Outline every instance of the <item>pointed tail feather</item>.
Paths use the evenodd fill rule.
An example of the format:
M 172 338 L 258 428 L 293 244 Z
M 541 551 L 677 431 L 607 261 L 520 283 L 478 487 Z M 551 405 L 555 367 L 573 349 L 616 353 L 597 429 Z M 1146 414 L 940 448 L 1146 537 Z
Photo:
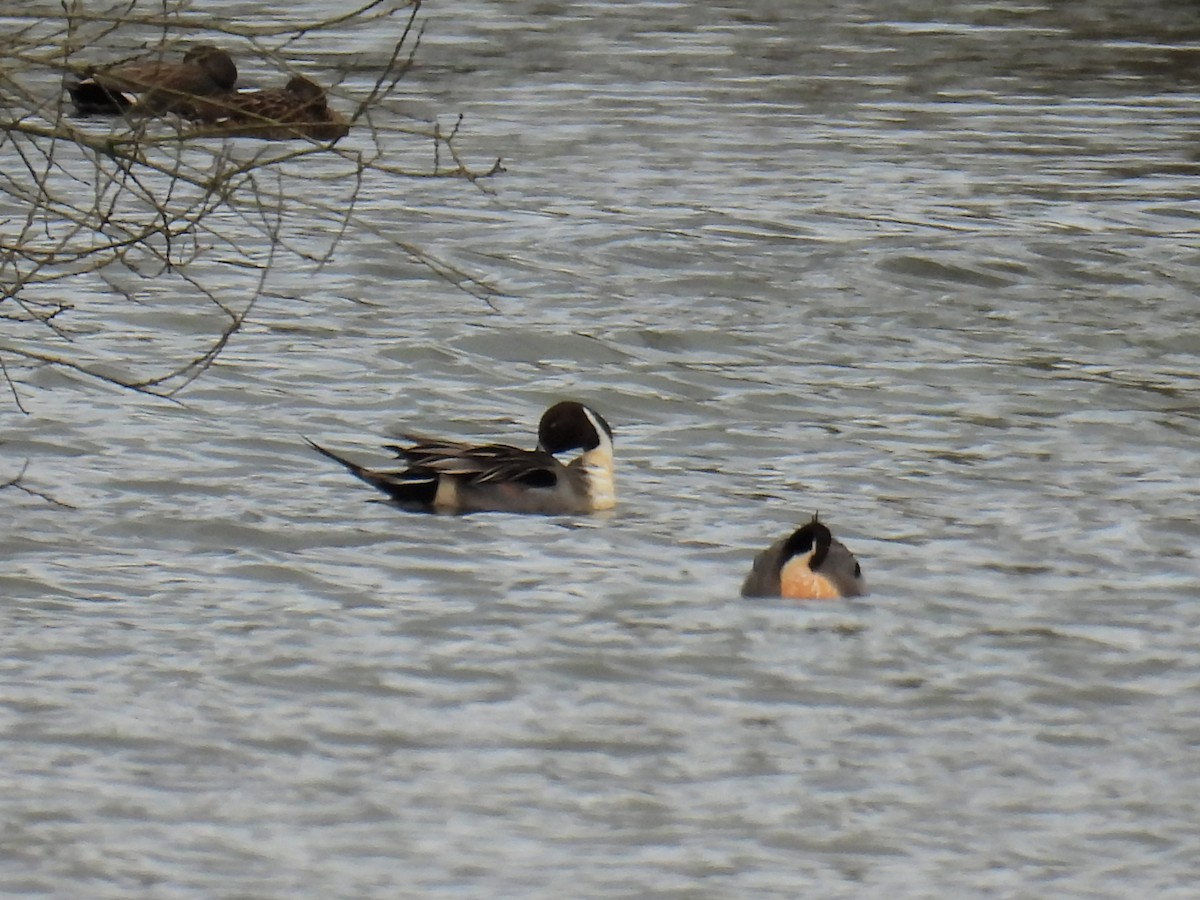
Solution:
M 387 494 L 395 500 L 407 506 L 424 509 L 432 505 L 437 492 L 438 478 L 436 474 L 428 471 L 411 469 L 401 473 L 376 471 L 353 462 L 346 458 L 317 444 L 306 437 L 302 436 L 311 447 L 324 456 L 340 464 L 360 479 Z
M 364 467 L 359 465 L 340 455 L 317 444 L 310 439 L 302 435 L 303 439 L 315 450 L 324 456 L 339 463 L 351 472 L 364 480 L 370 481 L 371 472 Z

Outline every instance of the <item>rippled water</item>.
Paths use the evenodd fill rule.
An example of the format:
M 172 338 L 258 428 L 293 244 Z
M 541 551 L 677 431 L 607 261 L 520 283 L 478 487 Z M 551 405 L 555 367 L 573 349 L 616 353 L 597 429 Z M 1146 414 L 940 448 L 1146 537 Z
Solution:
M 4 405 L 0 482 L 31 461 L 24 481 L 75 508 L 3 491 L 3 757 L 0 886 L 7 895 L 205 897 L 743 897 L 1192 897 L 1198 876 L 1200 672 L 1196 504 L 1200 395 L 1197 107 L 1200 101 L 1200 18 L 1188 3 L 564 3 L 527 1 L 432 7 L 405 99 L 376 121 L 388 141 L 410 118 L 464 119 L 459 150 L 480 169 L 502 156 L 506 172 L 476 188 L 460 181 L 367 184 L 363 227 L 319 273 L 289 262 L 217 365 L 172 402 L 119 391 L 49 369 L 18 374 L 26 415 Z M 368 457 L 387 432 L 405 427 L 529 443 L 540 410 L 563 395 L 590 401 L 616 426 L 621 506 L 597 518 L 423 517 L 400 513 L 304 447 L 301 432 Z M 858 555 L 873 592 L 860 602 L 804 606 L 736 598 L 752 555 L 817 509 Z M 117 348 L 189 351 L 207 322 L 193 307 L 150 296 L 117 312 Z M 346 47 L 330 36 L 307 67 L 348 65 L 347 96 L 365 88 L 396 34 Z M 496 285 L 487 303 L 402 258 L 384 237 L 408 240 Z M 84 328 L 113 313 L 80 301 L 71 321 Z

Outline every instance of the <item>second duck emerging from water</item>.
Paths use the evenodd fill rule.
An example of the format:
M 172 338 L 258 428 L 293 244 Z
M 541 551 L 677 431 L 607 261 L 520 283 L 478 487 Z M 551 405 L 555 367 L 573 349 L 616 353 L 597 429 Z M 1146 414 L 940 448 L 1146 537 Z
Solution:
M 208 103 L 198 104 L 196 118 L 225 135 L 278 139 L 305 137 L 317 140 L 333 140 L 346 136 L 350 125 L 343 116 L 328 105 L 325 91 L 321 86 L 301 75 L 295 75 L 281 88 L 236 92 Z
M 366 468 L 310 441 L 315 450 L 344 466 L 356 476 L 389 495 L 402 506 L 419 511 L 459 513 L 482 511 L 543 514 L 577 514 L 609 509 L 615 505 L 612 429 L 600 414 L 576 401 L 562 401 L 547 409 L 539 422 L 537 449 L 528 450 L 504 444 L 475 445 L 412 434 L 403 435 L 411 444 L 387 446 L 408 464 L 402 471 Z M 556 459 L 556 454 L 579 449 L 583 454 L 566 464 Z

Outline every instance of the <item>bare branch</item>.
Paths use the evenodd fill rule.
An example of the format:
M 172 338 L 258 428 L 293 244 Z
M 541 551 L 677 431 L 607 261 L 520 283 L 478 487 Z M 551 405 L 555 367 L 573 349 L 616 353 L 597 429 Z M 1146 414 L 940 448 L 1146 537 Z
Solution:
M 456 146 L 462 118 L 447 132 L 435 122 L 398 125 L 394 109 L 400 81 L 411 68 L 424 31 L 420 0 L 361 0 L 349 10 L 299 23 L 221 21 L 193 12 L 188 0 L 162 0 L 148 16 L 134 0 L 120 0 L 107 7 L 65 0 L 59 17 L 13 9 L 4 13 L 9 27 L 0 42 L 0 204 L 0 373 L 17 410 L 26 411 L 20 387 L 24 370 L 48 365 L 131 390 L 172 398 L 214 363 L 246 324 L 279 264 L 286 259 L 316 271 L 329 264 L 349 235 L 368 234 L 495 311 L 495 286 L 412 242 L 361 209 L 362 196 L 403 180 L 462 179 L 487 194 L 486 179 L 503 171 L 500 161 L 476 171 Z M 313 69 L 298 53 L 323 31 L 377 31 L 382 26 L 401 31 L 379 69 L 355 88 L 344 73 L 328 108 L 353 101 L 351 114 L 325 113 L 337 127 L 311 133 L 258 114 L 243 120 L 245 132 L 288 139 L 272 141 L 240 137 L 229 116 L 238 112 L 238 94 L 205 100 L 175 91 L 171 101 L 185 101 L 181 115 L 139 115 L 136 104 L 105 121 L 74 116 L 59 83 L 74 83 L 105 62 L 177 65 L 185 49 L 209 41 L 277 67 L 281 82 Z M 122 332 L 120 323 L 131 310 L 182 303 L 207 327 L 189 350 L 164 360 Z M 425 141 L 433 147 L 426 165 L 400 164 L 395 154 L 418 151 Z M 341 121 L 369 140 L 340 140 Z M 308 164 L 315 156 L 323 190 L 315 191 Z
M 19 490 L 29 495 L 37 497 L 56 506 L 67 508 L 76 508 L 71 505 L 57 499 L 41 491 L 31 488 L 22 482 L 30 463 L 26 458 L 19 473 L 15 477 L 4 482 L 0 482 L 0 490 L 11 488 Z

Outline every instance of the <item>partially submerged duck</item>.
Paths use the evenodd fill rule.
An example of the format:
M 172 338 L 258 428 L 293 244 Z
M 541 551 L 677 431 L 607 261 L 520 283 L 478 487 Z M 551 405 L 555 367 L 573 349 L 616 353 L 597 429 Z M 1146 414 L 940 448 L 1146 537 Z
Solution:
M 88 76 L 66 86 L 76 110 L 81 115 L 114 115 L 129 112 L 157 115 L 176 113 L 188 117 L 197 115 L 197 98 L 210 98 L 232 93 L 238 77 L 236 65 L 228 52 L 209 44 L 200 44 L 190 48 L 179 63 L 168 62 L 160 58 L 140 61 L 94 71 Z
M 613 508 L 615 502 L 612 429 L 599 413 L 576 401 L 562 401 L 548 408 L 539 422 L 537 449 L 528 450 L 504 444 L 477 445 L 410 434 L 404 436 L 411 444 L 386 446 L 407 463 L 404 469 L 395 471 L 367 468 L 310 441 L 315 450 L 340 464 L 405 507 L 416 511 L 461 513 L 487 511 L 557 515 L 586 513 Z M 581 455 L 565 464 L 556 458 L 557 454 L 580 449 Z
M 867 592 L 859 563 L 851 551 L 833 536 L 829 529 L 814 515 L 812 520 L 758 554 L 742 587 L 742 597 L 780 597 L 788 599 L 836 599 L 861 596 Z
M 207 125 L 227 135 L 275 139 L 304 137 L 319 140 L 335 140 L 348 134 L 349 125 L 344 116 L 328 106 L 325 89 L 303 75 L 295 75 L 281 88 L 237 92 L 200 105 L 198 118 Z

